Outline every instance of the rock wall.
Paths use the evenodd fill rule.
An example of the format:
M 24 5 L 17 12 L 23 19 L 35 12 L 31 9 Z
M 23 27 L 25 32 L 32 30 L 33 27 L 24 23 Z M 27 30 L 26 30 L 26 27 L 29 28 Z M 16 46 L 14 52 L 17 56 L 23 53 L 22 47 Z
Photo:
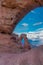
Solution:
M 0 2 L 0 32 L 11 33 L 12 31 L 13 24 L 15 26 L 14 24 L 16 23 L 14 22 L 16 19 L 16 14 L 20 11 L 17 9 L 12 9 L 5 7 L 3 7 L 1 1 Z

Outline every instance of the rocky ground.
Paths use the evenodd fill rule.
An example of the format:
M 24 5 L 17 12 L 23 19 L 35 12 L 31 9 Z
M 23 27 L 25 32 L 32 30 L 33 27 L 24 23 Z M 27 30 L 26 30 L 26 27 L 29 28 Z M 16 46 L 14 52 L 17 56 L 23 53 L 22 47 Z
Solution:
M 20 54 L 16 53 L 18 54 L 12 53 L 7 53 L 3 52 L 5 53 L 0 53 L 0 65 L 43 65 L 43 45 L 41 46 L 40 46 L 37 48 L 31 49 L 30 51 L 23 53 L 18 53 Z

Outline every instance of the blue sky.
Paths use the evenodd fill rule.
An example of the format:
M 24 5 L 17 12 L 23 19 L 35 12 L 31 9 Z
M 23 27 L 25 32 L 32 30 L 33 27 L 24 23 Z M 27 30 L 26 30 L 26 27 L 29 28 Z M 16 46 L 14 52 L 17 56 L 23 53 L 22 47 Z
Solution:
M 32 44 L 36 46 L 37 45 L 38 46 L 39 45 L 43 45 L 43 7 L 39 7 L 35 9 L 30 11 L 25 17 L 24 15 L 24 18 L 20 21 L 19 22 L 16 27 L 14 31 L 12 32 L 18 34 L 19 35 L 23 33 L 27 34 L 27 37 L 34 42 L 29 42 Z
M 14 31 L 12 32 L 20 33 L 32 31 L 35 31 L 40 28 L 43 28 L 43 7 L 38 7 L 40 8 L 37 8 L 29 12 L 17 25 Z

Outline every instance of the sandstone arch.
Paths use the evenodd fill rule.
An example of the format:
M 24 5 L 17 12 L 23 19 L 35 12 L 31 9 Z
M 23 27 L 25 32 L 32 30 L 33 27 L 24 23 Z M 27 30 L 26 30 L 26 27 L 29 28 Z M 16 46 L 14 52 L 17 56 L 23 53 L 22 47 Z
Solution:
M 33 9 L 38 7 L 43 6 L 43 0 L 0 0 L 0 32 L 4 33 L 8 33 L 9 34 L 10 33 L 11 34 L 13 30 L 13 29 L 20 20 L 29 12 Z

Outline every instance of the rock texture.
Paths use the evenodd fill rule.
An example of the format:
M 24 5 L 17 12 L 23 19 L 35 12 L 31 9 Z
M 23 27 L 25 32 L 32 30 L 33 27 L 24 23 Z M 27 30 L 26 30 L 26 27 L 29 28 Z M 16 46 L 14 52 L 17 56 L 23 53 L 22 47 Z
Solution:
M 41 46 L 40 46 L 37 48 L 35 48 L 27 52 L 21 54 L 20 52 L 20 54 L 16 54 L 6 53 L 0 53 L 0 65 L 43 65 L 43 45 Z
M 31 49 L 30 43 L 26 42 L 28 41 L 26 36 L 24 35 L 21 35 L 19 38 L 18 35 L 14 34 L 10 35 L 6 34 L 1 34 L 0 32 L 0 52 L 5 52 L 14 53 L 18 53 L 27 51 Z M 23 37 L 25 40 L 24 46 L 22 46 L 21 42 L 20 38 L 21 40 L 21 36 L 23 36 Z
M 43 0 L 0 0 L 0 32 L 5 33 L 11 34 L 14 28 L 19 21 L 31 10 L 37 7 L 43 6 Z

